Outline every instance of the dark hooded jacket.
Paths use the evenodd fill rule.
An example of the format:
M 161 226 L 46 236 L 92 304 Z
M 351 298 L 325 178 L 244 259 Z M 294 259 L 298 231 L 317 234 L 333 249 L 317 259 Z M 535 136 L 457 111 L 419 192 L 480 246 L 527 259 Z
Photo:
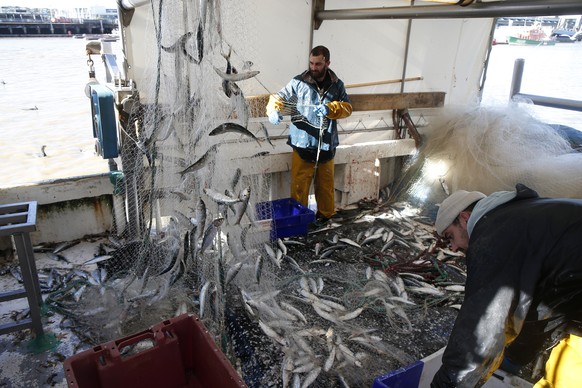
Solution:
M 516 363 L 524 364 L 534 359 L 543 344 L 549 338 L 558 341 L 567 334 L 582 335 L 582 200 L 572 199 L 540 198 L 536 192 L 518 183 L 517 195 L 514 199 L 487 212 L 476 224 L 471 234 L 467 254 L 467 277 L 464 302 L 456 321 L 443 356 L 443 365 L 434 377 L 431 387 L 472 387 L 482 385 L 500 365 L 506 350 L 509 358 Z

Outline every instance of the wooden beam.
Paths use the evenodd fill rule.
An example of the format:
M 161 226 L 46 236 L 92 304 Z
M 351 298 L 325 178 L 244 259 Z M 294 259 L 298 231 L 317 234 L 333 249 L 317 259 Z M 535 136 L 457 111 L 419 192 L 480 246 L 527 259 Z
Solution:
M 445 92 L 417 92 L 415 93 L 396 93 L 374 94 L 349 94 L 354 111 L 366 111 L 383 110 L 404 109 L 435 108 L 444 106 Z M 246 97 L 251 117 L 266 117 L 266 105 L 269 98 L 268 94 Z
M 435 108 L 444 106 L 445 92 L 419 92 L 417 93 L 396 93 L 374 94 L 351 94 L 349 95 L 354 111 L 390 110 L 397 109 Z

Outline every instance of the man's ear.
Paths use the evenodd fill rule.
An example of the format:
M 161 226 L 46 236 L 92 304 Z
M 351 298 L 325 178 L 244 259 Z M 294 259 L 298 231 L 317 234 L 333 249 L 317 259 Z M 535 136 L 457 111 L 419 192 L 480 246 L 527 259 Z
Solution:
M 459 214 L 459 218 L 465 221 L 465 223 L 467 223 L 469 218 L 470 218 L 471 212 L 469 211 L 463 211 Z

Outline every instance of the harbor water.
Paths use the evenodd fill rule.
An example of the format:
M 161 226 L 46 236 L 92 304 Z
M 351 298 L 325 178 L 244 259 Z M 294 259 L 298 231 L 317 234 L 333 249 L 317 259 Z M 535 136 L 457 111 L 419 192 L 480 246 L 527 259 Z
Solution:
M 1 38 L 0 43 L 0 154 L 2 158 L 2 178 L 0 188 L 47 180 L 107 172 L 109 168 L 107 161 L 96 155 L 91 120 L 90 100 L 85 96 L 84 89 L 88 79 L 88 70 L 84 39 L 60 38 Z M 582 93 L 582 42 L 535 47 L 500 45 L 494 46 L 490 56 L 483 98 L 483 105 L 507 104 L 514 64 L 516 58 L 524 58 L 525 64 L 521 91 L 524 93 L 579 100 Z M 582 113 L 541 107 L 531 107 L 531 113 L 542 121 L 570 126 L 582 130 Z M 103 76 L 104 70 L 97 56 L 94 56 L 95 68 L 98 76 Z
M 62 38 L 0 38 L 0 153 L 2 157 L 2 176 L 0 187 L 6 187 L 44 180 L 107 172 L 109 163 L 96 155 L 92 127 L 90 101 L 83 91 L 88 79 L 87 57 L 85 51 L 85 39 Z M 96 61 L 96 69 L 102 65 Z

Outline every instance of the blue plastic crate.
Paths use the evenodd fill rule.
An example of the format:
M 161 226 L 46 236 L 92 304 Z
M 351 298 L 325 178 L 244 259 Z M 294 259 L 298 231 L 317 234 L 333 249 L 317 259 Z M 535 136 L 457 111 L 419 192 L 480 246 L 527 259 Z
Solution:
M 424 366 L 424 362 L 420 361 L 417 361 L 405 367 L 392 371 L 382 376 L 378 377 L 374 380 L 373 388 L 418 388 L 420 379 Z
M 272 201 L 259 203 L 256 206 L 258 220 L 265 220 L 272 219 L 271 228 L 271 239 L 303 235 L 307 234 L 309 224 L 315 220 L 315 213 L 291 197 Z

